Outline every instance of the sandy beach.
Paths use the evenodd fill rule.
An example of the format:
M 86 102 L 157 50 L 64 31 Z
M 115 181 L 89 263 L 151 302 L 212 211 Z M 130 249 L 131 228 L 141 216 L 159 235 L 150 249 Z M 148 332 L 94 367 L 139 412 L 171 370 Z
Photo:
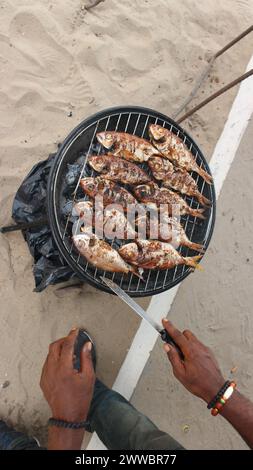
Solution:
M 90 1 L 33 0 L 0 0 L 0 7 L 0 98 L 1 116 L 0 139 L 0 226 L 11 223 L 11 208 L 14 195 L 21 182 L 34 164 L 45 159 L 82 119 L 104 108 L 124 104 L 146 106 L 171 116 L 190 92 L 209 57 L 252 24 L 253 6 L 250 0 L 209 0 L 201 3 L 196 0 L 160 0 L 156 3 L 149 0 L 106 0 L 87 12 L 84 8 Z M 0 236 L 0 327 L 1 331 L 0 358 L 0 385 L 7 384 L 5 388 L 0 388 L 0 418 L 39 437 L 45 445 L 47 422 L 50 412 L 39 387 L 41 368 L 46 356 L 49 343 L 64 335 L 74 326 L 85 325 L 94 336 L 98 346 L 98 374 L 108 385 L 112 384 L 125 356 L 138 325 L 138 319 L 117 299 L 86 285 L 81 289 L 57 290 L 57 286 L 50 287 L 40 294 L 33 292 L 32 258 L 19 232 Z M 222 130 L 237 90 L 234 88 L 186 121 L 183 126 L 194 138 L 208 160 Z M 207 79 L 193 101 L 192 106 L 243 73 L 253 51 L 253 38 L 251 34 L 217 60 Z M 236 362 L 240 361 L 240 354 L 250 357 L 251 344 L 247 340 L 242 351 L 238 346 Z M 215 331 L 210 345 L 217 349 L 223 338 Z M 200 332 L 192 313 L 190 327 Z M 226 342 L 233 341 L 233 329 L 230 329 Z M 143 299 L 138 302 L 146 308 L 150 299 Z M 223 254 L 223 264 L 232 254 L 228 252 Z M 220 314 L 219 321 L 225 320 L 225 311 Z M 240 327 L 240 312 L 235 328 Z M 190 445 L 198 447 L 197 439 Z M 151 399 L 146 390 L 145 400 Z M 139 394 L 135 403 L 141 403 Z M 235 437 L 231 449 L 237 442 Z

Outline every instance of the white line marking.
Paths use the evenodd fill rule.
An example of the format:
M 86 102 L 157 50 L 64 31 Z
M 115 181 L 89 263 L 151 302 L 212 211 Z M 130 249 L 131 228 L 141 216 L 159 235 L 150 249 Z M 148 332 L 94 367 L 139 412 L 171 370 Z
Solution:
M 224 128 L 215 148 L 210 163 L 210 167 L 214 177 L 216 193 L 217 199 L 219 195 L 240 143 L 242 137 L 246 129 L 251 116 L 253 112 L 253 101 L 251 98 L 253 95 L 253 77 L 251 76 L 241 84 L 237 95 L 234 101 Z M 133 340 L 130 348 L 123 363 L 112 388 L 122 394 L 126 399 L 130 399 L 138 382 L 159 334 L 143 320 L 142 321 Z M 160 322 L 161 318 L 167 316 L 179 288 L 179 285 L 172 289 L 152 298 L 148 308 L 147 312 L 156 322 Z M 106 449 L 95 433 L 91 439 L 87 449 L 91 450 Z M 250 70 L 253 66 L 253 55 L 248 65 L 246 71 Z
M 210 163 L 210 168 L 214 177 L 216 194 L 218 199 L 221 189 L 232 163 L 246 128 L 253 112 L 253 77 L 251 76 L 241 84 L 237 95 L 231 109 L 226 123 L 222 133 L 217 143 L 212 157 Z M 252 56 L 246 70 L 247 71 L 253 68 L 253 56 Z

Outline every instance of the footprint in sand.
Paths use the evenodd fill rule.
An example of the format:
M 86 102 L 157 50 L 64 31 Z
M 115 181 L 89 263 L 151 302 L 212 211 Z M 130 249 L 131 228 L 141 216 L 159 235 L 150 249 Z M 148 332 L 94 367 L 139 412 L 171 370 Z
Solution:
M 38 73 L 44 78 L 55 76 L 55 79 L 60 80 L 65 79 L 73 60 L 73 59 L 66 49 L 59 45 L 47 32 L 39 20 L 32 13 L 22 12 L 15 15 L 10 25 L 10 37 L 14 46 L 22 52 L 25 58 L 29 60 L 32 66 L 32 69 L 31 73 Z
M 59 100 L 66 102 L 70 101 L 75 102 L 80 100 L 85 101 L 91 94 L 89 85 L 84 79 L 78 64 L 73 56 L 66 48 L 59 44 L 44 26 L 35 14 L 25 11 L 15 14 L 10 25 L 10 39 L 14 47 L 21 53 L 22 59 L 17 65 L 17 72 L 15 80 L 15 85 L 20 87 L 31 88 L 39 93 L 48 99 L 49 95 L 53 96 Z M 60 36 L 64 37 L 63 30 Z

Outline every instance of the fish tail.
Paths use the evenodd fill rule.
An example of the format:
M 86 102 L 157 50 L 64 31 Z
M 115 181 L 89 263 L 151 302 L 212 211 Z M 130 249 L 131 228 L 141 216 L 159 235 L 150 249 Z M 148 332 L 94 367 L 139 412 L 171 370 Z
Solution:
M 138 268 L 137 268 L 132 271 L 133 275 L 137 276 L 137 277 L 143 281 L 144 281 L 144 280 L 143 276 L 139 273 Z
M 203 268 L 202 266 L 198 264 L 198 262 L 202 257 L 202 255 L 196 255 L 198 256 L 188 257 L 184 257 L 185 264 L 194 268 L 194 269 L 196 268 L 200 270 L 203 270 Z
M 213 179 L 211 175 L 201 168 L 199 167 L 194 171 L 198 171 L 197 172 L 208 184 L 212 184 L 213 183 Z
M 191 215 L 195 217 L 202 218 L 200 219 L 204 219 L 207 218 L 203 215 L 203 211 L 204 213 L 205 209 L 193 209 L 189 207 L 188 212 Z
M 212 204 L 212 202 L 202 194 L 201 193 L 197 193 L 197 198 L 201 205 L 202 204 L 203 206 L 210 207 Z
M 191 249 L 197 251 L 202 252 L 203 254 L 204 250 L 204 249 L 203 245 L 197 243 L 191 242 L 190 240 L 184 245 Z

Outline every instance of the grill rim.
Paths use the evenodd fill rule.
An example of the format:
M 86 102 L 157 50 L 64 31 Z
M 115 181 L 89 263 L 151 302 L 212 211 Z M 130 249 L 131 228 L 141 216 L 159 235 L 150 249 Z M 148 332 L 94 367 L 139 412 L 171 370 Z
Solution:
M 60 146 L 56 154 L 54 162 L 49 175 L 47 190 L 47 207 L 48 217 L 54 240 L 62 257 L 66 262 L 81 279 L 87 281 L 90 285 L 110 294 L 115 295 L 106 285 L 97 281 L 97 279 L 85 274 L 78 265 L 71 257 L 62 240 L 62 237 L 58 228 L 57 217 L 57 211 L 55 199 L 56 185 L 56 176 L 64 159 L 64 157 L 71 144 L 78 136 L 84 127 L 87 127 L 93 123 L 113 114 L 134 113 L 153 115 L 160 119 L 168 122 L 182 132 L 194 146 L 203 160 L 209 173 L 211 174 L 209 166 L 202 152 L 191 136 L 175 121 L 169 117 L 153 109 L 139 106 L 117 106 L 104 109 L 95 113 L 82 121 L 69 133 Z M 163 286 L 159 288 L 151 289 L 144 291 L 132 291 L 127 293 L 132 297 L 146 297 L 159 294 L 174 287 L 183 281 L 192 271 L 186 270 L 180 277 L 171 282 L 169 286 Z M 212 211 L 211 224 L 205 246 L 207 250 L 213 234 L 216 216 L 216 197 L 214 183 L 211 187 L 212 195 Z

